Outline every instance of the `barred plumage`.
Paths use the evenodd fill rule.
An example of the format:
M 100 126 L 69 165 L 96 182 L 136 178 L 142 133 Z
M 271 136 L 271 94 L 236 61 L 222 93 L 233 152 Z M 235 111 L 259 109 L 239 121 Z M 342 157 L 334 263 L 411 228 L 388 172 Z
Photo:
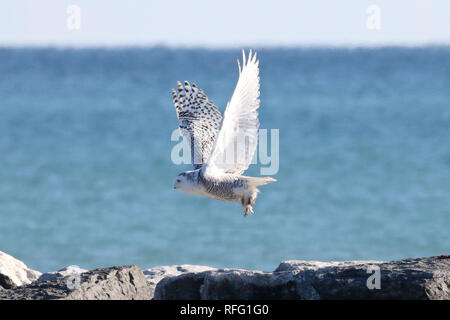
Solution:
M 200 168 L 207 160 L 211 152 L 214 142 L 222 121 L 222 116 L 220 112 L 213 102 L 209 100 L 202 90 L 197 88 L 195 83 L 191 85 L 186 80 L 184 86 L 178 81 L 178 88 L 177 92 L 172 88 L 173 101 L 179 122 L 179 128 L 181 133 L 186 140 L 190 142 L 191 148 L 191 159 L 195 169 Z

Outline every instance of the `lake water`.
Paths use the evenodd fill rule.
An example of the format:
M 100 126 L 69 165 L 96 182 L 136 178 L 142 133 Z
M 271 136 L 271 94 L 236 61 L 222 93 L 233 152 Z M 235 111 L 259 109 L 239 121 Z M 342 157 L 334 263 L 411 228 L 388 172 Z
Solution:
M 177 80 L 194 81 L 223 110 L 234 89 L 238 73 L 236 61 L 241 50 L 169 49 L 163 47 L 134 49 L 0 49 L 0 249 L 22 260 L 36 270 L 49 271 L 73 264 L 88 268 L 116 265 L 136 264 L 142 267 L 182 263 L 272 270 L 285 259 L 339 260 L 352 259 L 374 259 L 385 260 L 436 255 L 450 252 L 450 48 L 312 49 L 258 49 L 261 73 L 261 129 L 279 129 L 279 171 L 274 177 L 279 181 L 263 187 L 255 206 L 255 214 L 245 219 L 240 205 L 186 195 L 172 188 L 176 175 L 190 166 L 172 164 L 170 154 L 175 143 L 169 138 L 178 125 L 170 93 Z M 259 175 L 260 165 L 254 165 L 246 174 Z

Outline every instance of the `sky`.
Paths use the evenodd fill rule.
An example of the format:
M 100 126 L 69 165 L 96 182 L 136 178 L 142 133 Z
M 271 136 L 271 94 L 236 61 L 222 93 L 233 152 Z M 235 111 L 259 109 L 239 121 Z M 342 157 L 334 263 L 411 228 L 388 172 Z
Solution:
M 315 0 L 303 1 L 271 0 L 228 0 L 224 1 L 206 0 L 175 1 L 115 0 L 0 0 L 0 46 L 68 46 L 72 47 L 107 46 L 149 46 L 153 45 L 218 47 L 265 46 L 340 46 L 427 45 L 450 45 L 450 0 Z

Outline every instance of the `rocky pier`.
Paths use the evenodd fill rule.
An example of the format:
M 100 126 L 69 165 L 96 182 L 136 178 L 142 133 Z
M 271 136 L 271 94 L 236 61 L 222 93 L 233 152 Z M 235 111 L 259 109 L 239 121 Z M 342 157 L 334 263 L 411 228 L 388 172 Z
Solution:
M 387 262 L 379 261 L 346 261 L 330 262 L 295 260 L 284 261 L 272 272 L 227 268 L 223 269 L 204 266 L 188 265 L 164 266 L 142 269 L 137 266 L 117 266 L 88 270 L 70 266 L 54 272 L 43 273 L 30 269 L 22 262 L 7 254 L 0 251 L 0 300 L 50 300 L 54 299 L 69 300 L 208 300 L 254 300 L 259 299 L 282 300 L 340 300 L 345 299 L 356 300 L 391 299 L 436 300 L 450 300 L 450 256 L 441 256 L 422 258 L 414 258 Z

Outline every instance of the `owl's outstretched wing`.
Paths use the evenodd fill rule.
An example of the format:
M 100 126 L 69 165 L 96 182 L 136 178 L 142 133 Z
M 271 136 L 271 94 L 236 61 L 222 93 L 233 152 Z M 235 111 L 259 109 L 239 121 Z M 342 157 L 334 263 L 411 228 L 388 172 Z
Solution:
M 239 78 L 235 89 L 231 99 L 228 103 L 224 115 L 223 123 L 214 145 L 214 147 L 206 166 L 202 167 L 206 175 L 213 175 L 224 173 L 241 174 L 248 168 L 257 147 L 259 122 L 258 117 L 258 109 L 260 104 L 259 95 L 259 62 L 256 58 L 256 52 L 253 56 L 251 49 L 247 61 L 244 50 L 242 68 L 238 60 L 239 72 Z
M 209 100 L 202 90 L 197 88 L 195 84 L 190 85 L 186 80 L 183 86 L 179 81 L 177 91 L 172 89 L 173 102 L 175 107 L 179 123 L 179 129 L 185 140 L 190 141 L 191 151 L 191 158 L 194 169 L 200 168 L 207 160 L 210 155 L 213 146 L 222 121 L 222 116 L 220 112 L 213 102 Z

